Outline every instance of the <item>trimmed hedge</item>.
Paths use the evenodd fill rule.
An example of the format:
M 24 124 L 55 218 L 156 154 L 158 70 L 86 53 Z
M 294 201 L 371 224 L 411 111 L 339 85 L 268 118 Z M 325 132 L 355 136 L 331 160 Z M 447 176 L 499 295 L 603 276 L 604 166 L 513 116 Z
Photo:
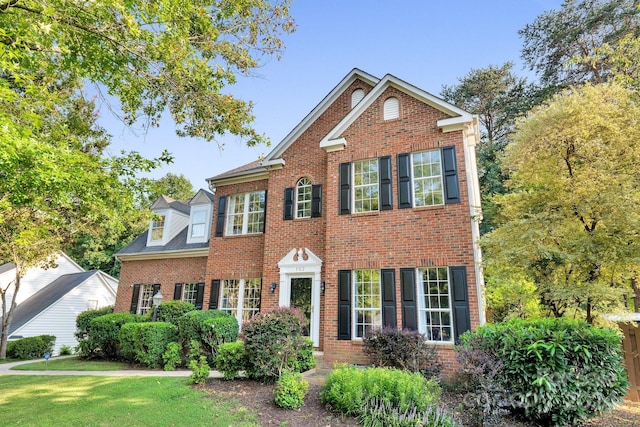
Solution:
M 463 334 L 461 341 L 461 348 L 468 352 L 474 350 L 483 357 L 468 357 L 469 361 L 492 358 L 500 363 L 483 364 L 494 370 L 495 383 L 492 388 L 505 391 L 505 395 L 509 396 L 511 407 L 528 419 L 546 425 L 569 425 L 580 424 L 602 412 L 611 410 L 614 405 L 622 401 L 629 385 L 624 368 L 620 334 L 610 329 L 591 326 L 584 322 L 561 319 L 542 319 L 531 321 L 515 319 L 508 322 L 480 327 L 475 332 Z M 486 375 L 471 362 L 462 368 L 469 372 L 475 371 L 475 377 Z
M 195 306 L 191 303 L 185 301 L 179 300 L 171 300 L 173 301 L 162 302 L 158 307 L 156 320 L 162 322 L 167 322 L 172 324 L 178 326 L 178 319 L 187 313 L 195 310 Z
M 129 323 L 122 325 L 119 334 L 121 355 L 125 359 L 131 362 L 136 362 L 152 368 L 160 368 L 163 364 L 163 356 L 169 343 L 175 340 L 177 335 L 177 327 L 171 323 L 163 322 L 146 322 L 142 323 Z
M 183 348 L 194 348 L 193 340 L 200 345 L 200 351 L 196 354 L 190 354 L 194 351 L 189 351 L 188 359 L 194 359 L 198 360 L 201 355 L 207 356 L 207 360 L 210 365 L 214 364 L 218 346 L 222 343 L 227 342 L 232 342 L 237 340 L 239 327 L 237 321 L 234 316 L 225 311 L 217 310 L 195 310 L 185 314 L 178 319 L 178 341 L 182 344 Z
M 97 346 L 90 337 L 90 323 L 94 318 L 113 313 L 114 307 L 112 306 L 106 307 L 94 310 L 87 310 L 80 313 L 76 318 L 76 329 L 75 336 L 79 344 L 76 348 L 76 352 L 80 352 L 80 357 L 85 358 L 91 358 L 98 355 L 93 353 Z
M 56 337 L 51 335 L 42 335 L 38 336 L 22 338 L 14 341 L 9 341 L 7 344 L 6 356 L 10 358 L 26 360 L 30 359 L 43 358 L 45 353 L 53 354 L 53 348 L 55 343 Z
M 125 313 L 113 313 L 94 318 L 90 321 L 89 328 L 89 340 L 93 347 L 88 349 L 91 354 L 97 355 L 106 359 L 118 360 L 121 356 L 119 335 L 121 327 L 125 324 L 144 321 L 144 317 L 140 315 Z

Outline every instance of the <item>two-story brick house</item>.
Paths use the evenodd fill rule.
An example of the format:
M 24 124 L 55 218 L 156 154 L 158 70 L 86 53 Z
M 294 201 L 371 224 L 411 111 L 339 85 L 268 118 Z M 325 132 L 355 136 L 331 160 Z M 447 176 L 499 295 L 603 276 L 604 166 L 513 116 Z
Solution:
M 453 362 L 453 343 L 461 333 L 484 322 L 480 253 L 477 245 L 480 202 L 474 146 L 480 137 L 476 117 L 389 74 L 381 80 L 355 68 L 261 161 L 257 161 L 209 179 L 209 187 L 215 192 L 206 257 L 201 249 L 170 252 L 157 247 L 151 259 L 126 248 L 118 255 L 123 264 L 116 310 L 138 310 L 144 303 L 139 289 L 159 290 L 167 297 L 183 298 L 181 288 L 194 285 L 203 308 L 229 310 L 242 322 L 260 310 L 292 305 L 301 307 L 309 319 L 309 335 L 328 364 L 337 361 L 367 363 L 361 349 L 363 336 L 369 328 L 385 325 L 417 329 L 438 346 L 446 368 Z

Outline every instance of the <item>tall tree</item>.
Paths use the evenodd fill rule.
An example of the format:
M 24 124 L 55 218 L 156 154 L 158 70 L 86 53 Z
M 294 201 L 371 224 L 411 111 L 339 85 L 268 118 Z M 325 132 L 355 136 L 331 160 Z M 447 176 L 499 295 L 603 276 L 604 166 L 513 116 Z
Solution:
M 496 196 L 495 200 L 500 208 L 497 228 L 481 239 L 486 261 L 494 268 L 509 269 L 534 281 L 542 304 L 555 316 L 582 314 L 587 321 L 593 322 L 597 313 L 622 307 L 622 294 L 630 294 L 629 279 L 640 258 L 640 177 L 637 172 L 640 156 L 640 108 L 632 91 L 617 84 L 610 83 L 573 88 L 558 95 L 547 105 L 534 109 L 525 121 L 518 125 L 513 142 L 507 149 L 505 164 L 512 172 L 508 194 Z
M 640 34 L 640 15 L 639 2 L 635 0 L 565 0 L 560 9 L 545 12 L 536 18 L 534 22 L 525 26 L 519 33 L 523 40 L 522 58 L 528 66 L 538 74 L 544 86 L 561 87 L 578 84 L 588 81 L 594 83 L 606 82 L 611 75 L 610 64 L 601 57 L 593 56 L 594 52 L 605 44 L 613 45 L 625 37 Z M 593 61 L 575 60 L 587 57 L 598 59 Z
M 440 94 L 444 99 L 478 116 L 481 128 L 481 138 L 478 148 L 478 166 L 484 216 L 481 228 L 483 233 L 493 229 L 493 207 L 490 200 L 491 195 L 504 193 L 506 176 L 501 167 L 501 154 L 508 143 L 517 118 L 521 116 L 532 106 L 534 87 L 526 82 L 526 79 L 518 77 L 512 71 L 513 65 L 510 61 L 498 67 L 492 65 L 482 69 L 473 69 L 465 76 L 459 79 L 459 84 L 454 86 L 444 86 Z
M 160 196 L 165 195 L 177 200 L 186 200 L 194 196 L 195 191 L 191 182 L 182 174 L 167 173 L 166 175 L 160 178 L 148 180 L 147 201 L 148 205 L 153 204 Z

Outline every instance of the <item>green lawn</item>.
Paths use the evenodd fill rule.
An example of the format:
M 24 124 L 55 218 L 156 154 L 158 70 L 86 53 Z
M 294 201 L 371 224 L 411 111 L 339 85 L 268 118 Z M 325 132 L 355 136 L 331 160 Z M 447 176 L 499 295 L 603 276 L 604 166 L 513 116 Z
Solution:
M 119 362 L 96 360 L 83 360 L 76 357 L 71 358 L 57 359 L 52 359 L 46 362 L 44 361 L 34 362 L 16 366 L 11 369 L 14 370 L 35 370 L 39 371 L 44 370 L 61 370 L 84 371 L 113 371 L 126 369 L 130 366 L 127 363 Z
M 207 397 L 207 393 L 188 386 L 186 378 L 156 377 L 32 376 L 0 376 L 0 419 L 3 426 L 136 426 L 258 426 L 255 416 L 244 408 L 214 397 Z

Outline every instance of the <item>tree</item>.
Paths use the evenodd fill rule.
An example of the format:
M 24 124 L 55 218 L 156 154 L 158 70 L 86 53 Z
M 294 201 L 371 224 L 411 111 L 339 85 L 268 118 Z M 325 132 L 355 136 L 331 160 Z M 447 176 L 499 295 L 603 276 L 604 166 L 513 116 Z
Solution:
M 611 75 L 611 68 L 605 59 L 593 55 L 596 50 L 606 44 L 614 45 L 626 36 L 640 34 L 640 11 L 637 0 L 565 0 L 560 10 L 552 10 L 539 15 L 534 22 L 525 26 L 519 33 L 523 40 L 522 58 L 531 69 L 537 72 L 544 86 L 557 86 L 561 88 L 585 82 L 599 83 L 607 81 Z M 577 60 L 576 59 L 590 57 L 597 60 L 591 61 Z
M 289 1 L 249 0 L 187 0 L 70 2 L 65 0 L 0 0 L 0 69 L 9 81 L 34 81 L 39 74 L 77 82 L 90 81 L 120 100 L 125 122 L 130 124 L 145 116 L 147 125 L 157 125 L 163 111 L 169 111 L 178 127 L 178 134 L 213 140 L 218 135 L 229 133 L 243 138 L 251 145 L 266 140 L 248 125 L 253 121 L 250 103 L 237 99 L 224 91 L 225 87 L 236 82 L 236 74 L 250 74 L 264 55 L 279 55 L 283 45 L 279 34 L 292 32 L 295 28 L 289 13 Z
M 478 167 L 484 217 L 481 227 L 483 233 L 489 231 L 493 226 L 493 209 L 489 196 L 505 193 L 504 183 L 507 177 L 502 170 L 500 159 L 503 151 L 508 143 L 517 118 L 521 116 L 532 106 L 534 87 L 526 82 L 526 79 L 515 76 L 512 71 L 513 64 L 508 62 L 499 67 L 491 66 L 481 69 L 473 69 L 465 76 L 459 79 L 459 84 L 455 86 L 444 86 L 440 94 L 444 99 L 478 116 L 481 128 L 481 138 L 478 148 Z
M 148 186 L 147 199 L 148 205 L 153 204 L 160 196 L 165 195 L 177 200 L 187 200 L 194 196 L 195 192 L 192 183 L 182 174 L 167 173 L 163 178 L 148 180 Z
M 493 198 L 500 208 L 496 229 L 482 238 L 481 243 L 489 267 L 524 275 L 535 283 L 541 303 L 555 316 L 582 314 L 589 323 L 594 322 L 596 313 L 622 308 L 623 295 L 630 294 L 629 282 L 640 257 L 640 210 L 640 177 L 637 172 L 640 156 L 640 108 L 632 91 L 617 84 L 611 83 L 573 88 L 558 95 L 547 105 L 534 109 L 526 120 L 518 125 L 513 142 L 506 150 L 505 164 L 512 172 L 508 188 L 512 192 Z

